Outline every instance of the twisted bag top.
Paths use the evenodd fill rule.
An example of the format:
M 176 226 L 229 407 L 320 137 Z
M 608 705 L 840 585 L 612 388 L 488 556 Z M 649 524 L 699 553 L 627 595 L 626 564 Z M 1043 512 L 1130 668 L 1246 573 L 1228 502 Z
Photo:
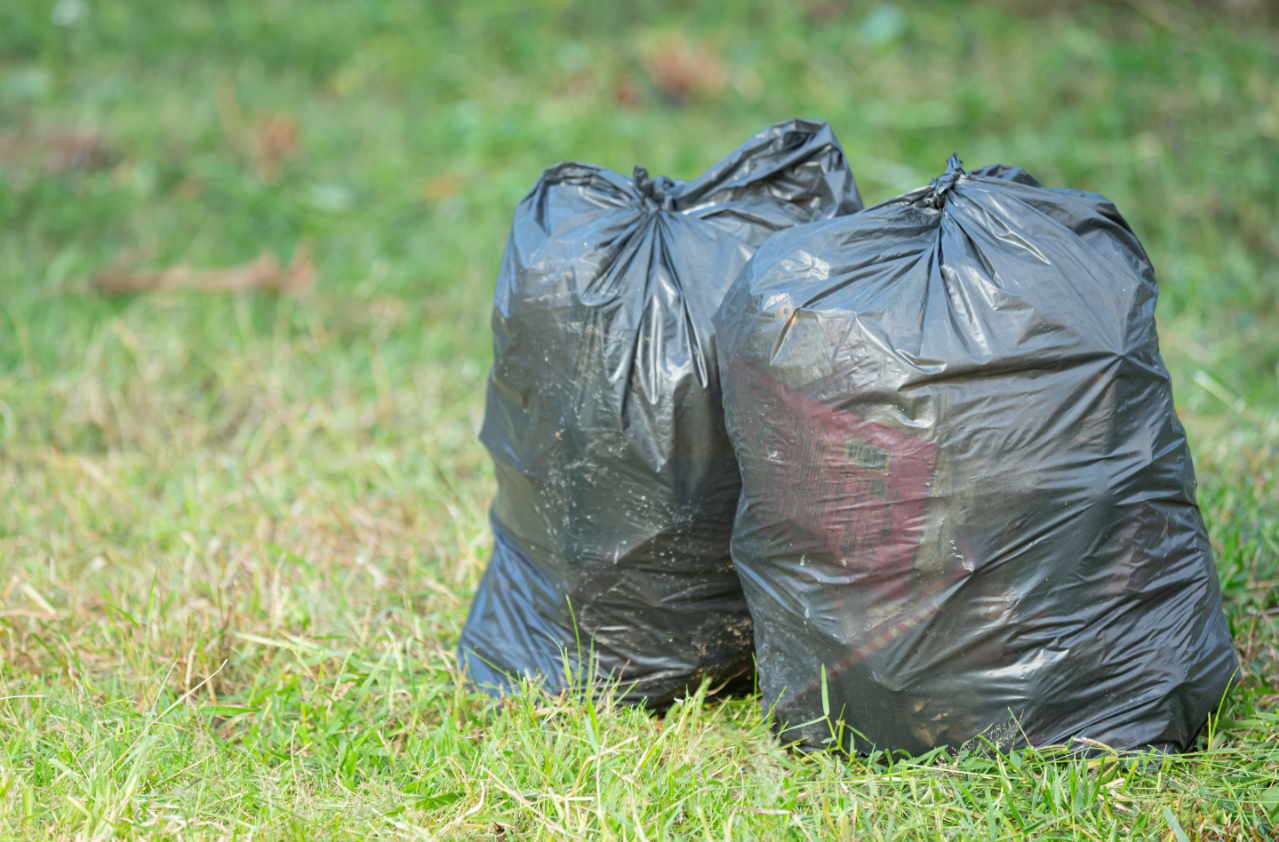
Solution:
M 555 686 L 565 683 L 564 652 L 571 652 L 570 673 L 596 659 L 595 675 L 622 679 L 626 698 L 662 703 L 706 675 L 725 678 L 749 669 L 751 626 L 728 552 L 731 524 L 741 484 L 723 424 L 712 317 L 729 285 L 759 245 L 777 230 L 861 209 L 861 200 L 839 144 L 826 123 L 794 119 L 763 130 L 698 179 L 684 183 L 637 169 L 633 179 L 590 164 L 566 163 L 548 169 L 518 206 L 499 277 L 492 320 L 495 356 L 481 438 L 494 458 L 499 487 L 491 514 L 497 545 L 459 646 L 472 681 L 499 691 L 520 675 L 539 675 Z
M 1221 699 L 1236 666 L 1211 549 L 1196 502 L 1193 467 L 1155 335 L 1156 280 L 1145 252 L 1113 204 L 1091 192 L 1045 188 L 1021 169 L 997 165 L 966 173 L 953 157 L 944 175 L 929 185 L 852 216 L 779 233 L 761 248 L 726 297 L 718 319 L 726 419 L 745 483 L 733 538 L 733 553 L 754 619 L 764 708 L 774 710 L 785 740 L 920 752 L 985 736 L 1006 746 L 1056 743 L 1083 736 L 1119 748 L 1186 748 Z

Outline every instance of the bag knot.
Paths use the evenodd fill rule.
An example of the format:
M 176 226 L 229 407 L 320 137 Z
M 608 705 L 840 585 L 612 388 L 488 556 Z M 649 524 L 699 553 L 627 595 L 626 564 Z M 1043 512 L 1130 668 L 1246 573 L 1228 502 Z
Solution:
M 674 185 L 673 180 L 666 176 L 650 177 L 646 168 L 637 165 L 634 169 L 634 179 L 637 188 L 645 199 L 655 204 L 657 210 L 674 211 L 674 201 L 670 191 Z
M 945 172 L 939 177 L 934 179 L 929 183 L 933 191 L 928 203 L 933 207 L 940 208 L 945 204 L 947 194 L 954 186 L 960 177 L 966 174 L 962 167 L 962 162 L 955 152 L 947 159 Z

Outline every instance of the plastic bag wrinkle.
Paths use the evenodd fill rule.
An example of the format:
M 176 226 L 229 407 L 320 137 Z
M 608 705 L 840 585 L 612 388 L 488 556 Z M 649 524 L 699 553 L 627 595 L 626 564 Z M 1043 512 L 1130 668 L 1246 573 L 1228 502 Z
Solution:
M 822 716 L 823 673 L 831 707 L 849 728 L 848 750 L 959 748 L 981 735 L 1006 748 L 1089 738 L 1122 749 L 1186 749 L 1227 688 L 1236 666 L 1211 551 L 1196 502 L 1193 467 L 1158 349 L 1153 317 L 1157 288 L 1146 254 L 1112 204 L 1093 193 L 1045 188 L 1022 170 L 998 165 L 965 174 L 954 158 L 936 182 L 852 216 L 778 233 L 759 250 L 726 296 L 716 321 L 726 423 L 744 478 L 731 549 L 752 611 L 764 707 L 773 711 L 784 738 L 821 749 L 831 734 Z
M 622 700 L 663 706 L 707 676 L 717 683 L 751 670 L 752 625 L 728 548 L 741 479 L 723 421 L 713 316 L 728 285 L 761 243 L 778 230 L 862 207 L 840 146 L 824 123 L 796 119 L 765 129 L 698 179 L 687 183 L 638 170 L 629 178 L 589 164 L 561 164 L 547 170 L 518 206 L 502 265 L 493 313 L 494 359 L 481 438 L 493 456 L 499 488 L 490 515 L 497 542 L 458 647 L 470 681 L 493 693 L 510 692 L 520 676 L 537 676 L 552 690 L 565 685 L 564 671 L 538 642 L 505 631 L 520 623 L 549 630 L 539 639 L 568 659 L 572 685 L 619 679 Z M 504 558 L 518 549 L 519 564 Z M 523 577 L 519 588 L 505 577 Z

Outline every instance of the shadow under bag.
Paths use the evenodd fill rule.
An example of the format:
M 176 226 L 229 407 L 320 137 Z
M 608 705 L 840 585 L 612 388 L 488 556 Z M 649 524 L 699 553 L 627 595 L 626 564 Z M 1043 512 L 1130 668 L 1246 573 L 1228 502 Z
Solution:
M 751 670 L 752 625 L 728 548 L 741 484 L 723 422 L 712 317 L 728 287 L 759 245 L 777 230 L 856 211 L 863 206 L 839 144 L 826 123 L 796 119 L 770 126 L 693 182 L 650 177 L 638 167 L 635 180 L 594 165 L 567 162 L 548 169 L 519 204 L 501 267 L 492 317 L 495 356 L 481 438 L 494 459 L 498 489 L 491 511 L 495 546 L 462 635 L 458 653 L 471 682 L 495 694 L 510 690 L 521 676 L 538 676 L 549 689 L 599 680 L 620 682 L 620 699 L 664 705 L 706 677 L 718 683 Z
M 920 753 L 985 737 L 1005 749 L 1091 739 L 1118 749 L 1186 750 L 1222 698 L 1237 667 L 1210 545 L 1196 501 L 1193 467 L 1155 332 L 1156 279 L 1146 254 L 1115 206 L 1092 192 L 1045 188 L 1020 169 L 997 165 L 965 173 L 953 157 L 944 175 L 927 186 L 851 216 L 780 233 L 761 248 L 727 295 L 717 320 L 727 426 L 741 466 L 743 489 L 731 547 L 754 620 L 763 707 L 773 712 L 784 740 L 865 752 L 874 748 Z

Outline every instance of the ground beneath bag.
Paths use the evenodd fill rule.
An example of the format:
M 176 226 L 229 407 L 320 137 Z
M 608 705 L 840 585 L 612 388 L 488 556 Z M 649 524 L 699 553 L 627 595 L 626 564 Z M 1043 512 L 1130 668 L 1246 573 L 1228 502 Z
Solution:
M 651 177 L 638 167 L 634 180 L 589 164 L 565 163 L 547 170 L 517 208 L 496 291 L 492 324 L 495 354 L 482 437 L 494 460 L 499 488 L 490 514 L 496 545 L 463 632 L 458 654 L 472 682 L 494 693 L 506 692 L 522 676 L 540 677 L 550 689 L 589 680 L 619 680 L 622 699 L 664 705 L 706 676 L 718 683 L 751 670 L 752 627 L 728 547 L 741 479 L 723 424 L 713 317 L 728 286 L 760 244 L 779 229 L 859 210 L 862 203 L 838 142 L 825 123 L 795 119 L 766 128 L 694 182 Z
M 1193 466 L 1155 334 L 1156 281 L 1147 256 L 1114 205 L 1094 193 L 1045 188 L 1020 169 L 994 165 L 967 174 L 954 157 L 936 182 L 858 214 L 780 233 L 761 248 L 728 294 L 717 318 L 727 426 L 741 467 L 744 486 L 733 537 L 733 554 L 754 620 L 763 707 L 773 712 L 783 739 L 813 746 L 922 752 L 985 737 L 1004 747 L 1055 744 L 1083 737 L 1120 749 L 1186 749 L 1221 700 L 1237 664 L 1225 618 L 1213 556 L 1196 501 Z

